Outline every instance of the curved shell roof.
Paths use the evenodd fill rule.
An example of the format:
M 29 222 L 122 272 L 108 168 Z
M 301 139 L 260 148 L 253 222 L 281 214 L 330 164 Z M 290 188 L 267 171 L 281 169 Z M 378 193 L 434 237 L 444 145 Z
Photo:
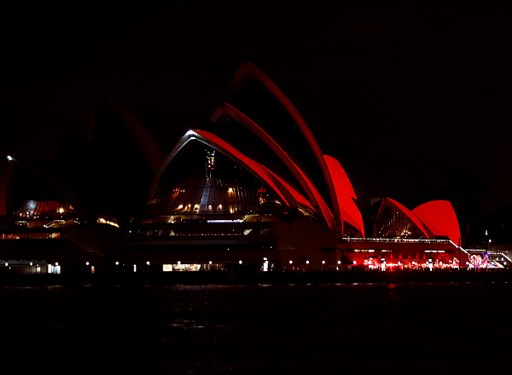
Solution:
M 385 213 L 386 208 L 391 208 L 394 212 L 399 214 L 403 220 L 404 220 L 415 229 L 415 232 L 420 233 L 422 237 L 426 238 L 430 238 L 431 236 L 427 229 L 424 225 L 415 215 L 415 214 L 402 204 L 395 200 L 391 198 L 387 197 L 382 200 L 377 217 L 377 219 L 381 219 Z M 377 220 L 376 225 L 379 225 L 379 220 Z M 388 233 L 388 236 L 392 235 L 394 233 Z M 402 228 L 395 228 L 400 230 Z M 374 235 L 375 237 L 375 230 Z
M 163 174 L 168 166 L 189 142 L 193 140 L 204 143 L 242 165 L 253 174 L 266 183 L 280 198 L 289 207 L 301 206 L 313 214 L 339 235 L 344 236 L 345 224 L 349 224 L 358 235 L 364 237 L 365 233 L 363 219 L 356 202 L 357 197 L 348 176 L 339 162 L 332 156 L 323 155 L 312 133 L 303 118 L 289 100 L 270 79 L 251 63 L 245 63 L 237 71 L 224 101 L 211 115 L 208 131 L 199 129 L 191 130 L 184 135 L 163 163 L 149 191 L 148 200 L 155 196 Z
M 335 189 L 341 216 L 340 220 L 342 223 L 346 222 L 352 225 L 360 233 L 361 237 L 365 237 L 365 231 L 363 219 L 360 211 L 356 203 L 357 196 L 349 179 L 344 169 L 337 159 L 332 156 L 324 155 L 324 158 L 331 174 Z
M 413 209 L 412 211 L 432 232 L 436 236 L 447 236 L 451 241 L 460 246 L 461 242 L 461 235 L 458 220 L 452 205 L 448 200 L 434 200 L 422 204 Z
M 300 205 L 312 210 L 313 208 L 307 199 L 306 199 L 278 176 L 253 159 L 249 158 L 231 145 L 212 133 L 204 130 L 189 130 L 181 139 L 162 167 L 160 172 L 154 182 L 151 190 L 149 199 L 151 199 L 160 181 L 160 176 L 178 153 L 191 141 L 198 141 L 208 145 L 217 150 L 236 162 L 241 164 L 258 178 L 266 183 L 283 201 L 287 205 L 293 207 Z
M 452 205 L 448 200 L 437 200 L 426 202 L 418 206 L 414 209 L 410 210 L 402 204 L 395 200 L 388 197 L 383 199 L 379 210 L 378 219 L 384 216 L 385 207 L 391 207 L 418 230 L 425 238 L 432 239 L 443 237 L 447 238 L 457 245 L 461 246 L 461 238 L 459 224 Z M 380 225 L 377 219 L 376 225 Z M 377 228 L 374 230 L 374 234 Z
M 339 220 L 339 209 L 335 191 L 330 174 L 320 149 L 310 129 L 300 114 L 283 92 L 260 70 L 253 63 L 247 62 L 242 65 L 237 72 L 227 93 L 225 101 L 259 125 L 281 148 L 298 166 L 302 172 L 313 184 L 323 199 L 315 198 L 325 220 L 331 228 L 341 230 L 342 224 Z M 327 207 L 321 207 L 324 203 Z M 264 103 L 264 108 L 260 107 Z
M 276 155 L 279 160 L 283 163 L 294 178 L 294 180 L 286 183 L 295 186 L 295 189 L 300 189 L 305 192 L 312 205 L 321 215 L 329 227 L 334 229 L 336 225 L 335 219 L 332 212 L 322 196 L 319 192 L 316 186 L 307 175 L 297 164 L 280 144 L 258 124 L 239 110 L 228 103 L 225 103 L 217 109 L 215 115 L 217 117 L 222 114 L 226 115 L 231 117 L 247 128 L 250 132 L 258 137 L 268 147 L 269 151 Z M 267 168 L 274 170 L 275 164 L 267 164 Z M 276 176 L 280 174 L 278 172 L 274 172 Z
M 164 162 L 151 187 L 149 197 L 156 191 L 162 174 L 178 153 L 191 141 L 199 141 L 218 151 L 244 167 L 274 191 L 282 202 L 290 207 L 301 206 L 316 214 L 331 229 L 344 236 L 347 224 L 364 238 L 365 230 L 363 218 L 357 204 L 357 197 L 351 182 L 342 166 L 336 158 L 322 153 L 307 124 L 289 100 L 267 76 L 251 63 L 245 63 L 237 71 L 224 101 L 212 114 L 210 120 L 211 130 L 190 130 L 181 139 Z M 402 225 L 406 225 L 402 234 L 426 238 L 447 237 L 455 243 L 460 245 L 460 232 L 457 219 L 449 201 L 434 201 L 423 204 L 411 210 L 392 198 L 383 198 L 376 220 L 382 219 L 380 224 L 385 226 L 385 211 L 398 219 L 386 229 L 389 236 Z M 226 124 L 226 118 L 239 129 L 243 128 L 252 140 L 244 144 L 236 134 L 231 134 Z M 263 153 L 271 158 L 260 160 L 261 148 L 265 148 Z M 135 123 L 131 131 L 138 131 Z

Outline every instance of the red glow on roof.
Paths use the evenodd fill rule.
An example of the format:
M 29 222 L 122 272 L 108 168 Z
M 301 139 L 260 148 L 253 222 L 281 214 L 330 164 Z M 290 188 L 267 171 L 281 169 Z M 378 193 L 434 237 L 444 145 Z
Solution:
M 391 205 L 406 217 L 411 222 L 423 233 L 426 238 L 431 238 L 431 236 L 420 219 L 410 210 L 402 204 L 397 201 L 393 199 L 388 197 L 388 198 L 383 199 L 381 208 L 387 205 Z
M 355 202 L 356 195 L 352 185 L 345 171 L 337 159 L 327 155 L 323 155 L 331 175 L 335 190 L 341 217 L 341 220 L 345 221 L 360 231 L 362 237 L 366 236 L 365 235 L 364 225 L 362 215 Z
M 461 239 L 459 223 L 452 205 L 448 200 L 434 200 L 422 204 L 411 211 L 433 232 L 435 236 L 446 236 L 453 242 L 459 246 L 461 243 Z

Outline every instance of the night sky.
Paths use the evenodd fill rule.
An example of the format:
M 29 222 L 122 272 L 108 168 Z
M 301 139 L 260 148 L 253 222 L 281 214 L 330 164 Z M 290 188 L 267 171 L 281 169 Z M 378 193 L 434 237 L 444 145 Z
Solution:
M 299 5 L 295 2 L 260 1 L 248 5 L 239 1 L 113 1 L 106 5 L 99 1 L 18 3 L 2 6 L 2 75 L 0 88 L 2 123 L 1 149 L 3 153 L 23 154 L 51 159 L 62 143 L 81 135 L 98 94 L 106 93 L 119 101 L 150 130 L 169 151 L 186 129 L 198 126 L 220 102 L 236 69 L 245 61 L 252 61 L 284 92 L 308 123 L 323 152 L 339 158 L 361 199 L 386 196 L 397 199 L 410 208 L 431 199 L 448 199 L 465 194 L 482 206 L 512 204 L 509 148 L 512 134 L 510 105 L 512 32 L 508 14 L 486 2 L 474 7 L 446 2 L 426 2 L 422 5 L 399 2 L 392 6 L 363 2 L 344 3 L 323 1 Z

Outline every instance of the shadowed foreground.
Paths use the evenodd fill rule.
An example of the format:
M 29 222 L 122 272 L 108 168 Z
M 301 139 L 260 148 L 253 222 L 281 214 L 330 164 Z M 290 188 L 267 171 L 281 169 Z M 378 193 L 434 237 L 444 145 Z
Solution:
M 100 370 L 152 374 L 303 374 L 376 373 L 380 372 L 400 374 L 421 373 L 461 373 L 465 371 L 492 373 L 503 367 L 512 348 L 512 331 L 509 323 L 510 309 L 503 297 L 510 295 L 512 286 L 508 283 L 423 283 L 379 284 L 306 285 L 145 285 L 117 286 L 109 288 L 50 286 L 28 287 L 0 287 L 2 340 L 5 344 L 2 365 L 18 373 L 32 373 L 50 368 L 52 373 L 88 372 Z

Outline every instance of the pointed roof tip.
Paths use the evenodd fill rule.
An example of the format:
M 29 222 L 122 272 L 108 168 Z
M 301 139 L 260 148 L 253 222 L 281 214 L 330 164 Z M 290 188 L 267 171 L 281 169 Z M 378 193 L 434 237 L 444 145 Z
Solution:
M 251 81 L 259 81 L 267 86 L 269 85 L 265 82 L 270 82 L 271 86 L 275 86 L 265 74 L 250 60 L 243 60 L 240 64 L 228 82 L 227 86 L 224 93 L 222 103 L 217 107 L 212 110 L 209 117 L 211 121 L 215 121 L 218 116 L 219 111 L 219 107 L 223 107 L 227 102 L 231 94 L 236 91 L 237 88 Z
M 251 60 L 244 60 L 239 66 L 234 75 L 228 87 L 225 97 L 227 97 L 239 86 L 247 82 L 257 81 L 263 85 L 269 90 L 283 103 L 287 103 L 287 107 L 292 105 L 288 98 L 265 72 Z
M 256 68 L 256 64 L 251 60 L 247 59 L 241 62 L 243 63 L 240 64 L 240 68 L 245 68 L 249 69 Z
M 263 73 L 259 70 L 253 62 L 249 60 L 245 60 L 240 64 L 238 68 L 233 75 L 231 81 L 228 85 L 228 88 L 225 97 L 228 97 L 230 93 L 231 93 L 240 85 L 244 82 L 250 80 L 251 78 L 253 79 Z
M 256 71 L 260 71 L 260 70 L 255 63 L 251 60 L 246 59 L 248 60 L 243 60 L 236 71 L 237 73 L 239 72 Z

